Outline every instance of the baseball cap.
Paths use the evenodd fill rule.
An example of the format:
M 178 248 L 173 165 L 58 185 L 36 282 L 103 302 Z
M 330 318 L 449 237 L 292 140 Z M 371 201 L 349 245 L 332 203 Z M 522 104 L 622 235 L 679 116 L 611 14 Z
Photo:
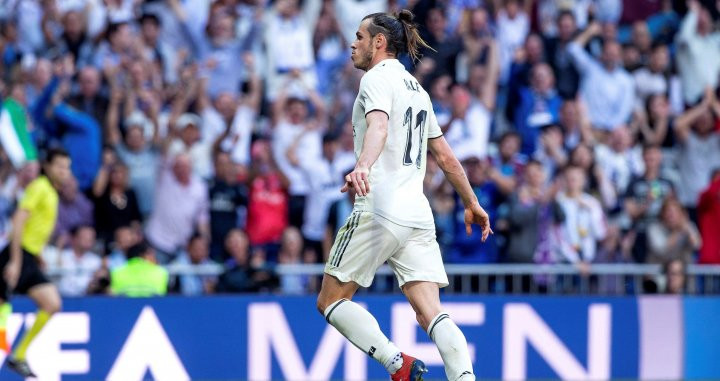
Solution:
M 200 128 L 202 123 L 201 118 L 197 115 L 193 113 L 184 113 L 176 120 L 175 127 L 179 130 L 183 130 L 190 125 Z

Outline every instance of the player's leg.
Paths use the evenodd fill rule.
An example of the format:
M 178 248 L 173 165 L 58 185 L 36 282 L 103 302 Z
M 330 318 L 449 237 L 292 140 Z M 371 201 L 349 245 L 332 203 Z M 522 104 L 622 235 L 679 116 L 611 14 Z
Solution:
M 400 351 L 387 337 L 381 330 L 377 321 L 371 313 L 361 306 L 350 300 L 359 286 L 353 282 L 341 282 L 333 276 L 325 274 L 323 279 L 322 288 L 319 295 L 317 305 L 318 309 L 323 315 L 328 323 L 332 325 L 351 342 L 361 350 L 379 362 L 393 375 L 402 365 L 402 355 Z
M 443 359 L 448 380 L 453 381 L 461 380 L 465 381 L 475 379 L 465 337 L 457 326 L 450 318 L 448 314 L 443 312 L 439 296 L 439 288 L 446 286 L 448 282 L 439 248 L 435 239 L 435 232 L 431 230 L 425 230 L 415 229 L 414 233 L 406 240 L 403 246 L 388 262 L 394 271 L 405 295 L 416 313 L 417 321 L 435 343 Z
M 21 361 L 25 361 L 27 350 L 35 338 L 44 327 L 53 315 L 61 309 L 61 298 L 57 289 L 52 283 L 38 279 L 37 283 L 29 288 L 27 292 L 29 297 L 34 301 L 38 308 L 34 322 L 31 328 L 25 332 L 19 344 L 13 351 L 11 356 L 14 360 Z
M 397 245 L 395 238 L 382 231 L 382 227 L 376 224 L 371 214 L 354 212 L 350 217 L 347 224 L 339 231 L 326 266 L 322 286 L 318 298 L 317 307 L 328 323 L 332 325 L 351 342 L 357 347 L 379 362 L 393 375 L 402 365 L 402 355 L 399 350 L 382 332 L 375 318 L 365 309 L 351 300 L 359 286 L 368 287 L 371 283 L 378 265 L 384 263 L 384 259 L 378 256 L 385 252 L 392 252 Z
M 439 288 L 436 282 L 415 281 L 406 283 L 403 287 L 403 291 L 416 313 L 417 321 L 435 343 L 444 361 L 447 378 L 452 381 L 461 380 L 471 380 L 475 379 L 465 337 L 457 325 L 453 322 L 448 314 L 443 312 L 439 297 Z
M 10 293 L 4 278 L 4 270 L 5 266 L 9 260 L 9 245 L 0 254 L 0 349 L 6 353 L 9 353 L 10 349 L 10 344 L 7 340 L 7 326 L 8 320 L 12 312 L 12 307 L 9 301 L 10 297 Z
M 54 313 L 60 310 L 61 304 L 61 298 L 56 288 L 45 276 L 40 269 L 37 257 L 27 252 L 23 251 L 23 256 L 21 273 L 14 291 L 19 294 L 27 294 L 36 304 L 38 308 L 34 322 L 31 328 L 25 332 L 19 343 L 12 352 L 7 361 L 9 368 L 17 372 L 24 377 L 35 377 L 26 360 L 27 349 Z

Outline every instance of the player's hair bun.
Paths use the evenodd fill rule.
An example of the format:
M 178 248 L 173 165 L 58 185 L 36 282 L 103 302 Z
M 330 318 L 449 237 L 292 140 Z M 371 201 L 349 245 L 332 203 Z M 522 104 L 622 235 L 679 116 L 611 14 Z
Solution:
M 412 24 L 414 17 L 413 13 L 406 9 L 402 9 L 404 10 L 401 10 L 397 17 L 399 21 L 404 22 L 402 23 Z

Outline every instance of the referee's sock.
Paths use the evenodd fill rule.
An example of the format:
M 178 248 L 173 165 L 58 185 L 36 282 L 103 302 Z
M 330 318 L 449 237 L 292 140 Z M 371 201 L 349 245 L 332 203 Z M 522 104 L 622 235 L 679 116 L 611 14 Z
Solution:
M 47 312 L 41 309 L 37 312 L 34 323 L 30 329 L 31 330 L 26 331 L 20 343 L 14 351 L 13 350 L 12 356 L 14 359 L 21 360 L 26 360 L 26 352 L 29 346 L 34 339 L 50 319 L 51 315 Z
M 0 350 L 6 353 L 10 352 L 10 346 L 7 340 L 7 323 L 10 316 L 12 312 L 12 307 L 9 302 L 5 302 L 0 305 Z
M 451 381 L 475 381 L 475 376 L 473 373 L 472 364 L 469 353 L 466 340 L 462 332 L 450 318 L 448 314 L 441 312 L 432 320 L 428 327 L 428 334 L 435 343 L 441 355 L 445 368 L 447 378 Z
M 399 349 L 384 335 L 380 329 L 379 325 L 373 315 L 359 305 L 346 299 L 341 299 L 326 308 L 325 313 L 326 320 L 332 325 L 352 343 L 361 350 L 382 364 L 391 375 L 402 367 L 402 356 Z

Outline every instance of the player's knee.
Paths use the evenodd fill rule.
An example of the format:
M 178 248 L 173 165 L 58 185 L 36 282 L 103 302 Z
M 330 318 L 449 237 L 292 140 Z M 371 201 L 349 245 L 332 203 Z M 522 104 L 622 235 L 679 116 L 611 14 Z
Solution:
M 326 294 L 321 291 L 317 298 L 316 305 L 317 309 L 320 314 L 324 316 L 325 312 L 325 311 L 332 302 L 328 297 Z
M 52 315 L 61 311 L 62 305 L 61 307 L 61 302 L 56 302 L 58 303 L 52 302 L 54 303 L 49 303 L 42 307 L 41 309 L 48 313 L 48 314 Z
M 39 307 L 43 310 L 51 315 L 61 311 L 62 307 L 62 303 L 61 299 L 59 297 L 55 298 L 50 298 L 42 303 Z
M 318 296 L 318 298 L 316 302 L 316 307 L 319 313 L 324 316 L 324 311 L 326 307 L 326 306 L 321 296 Z

